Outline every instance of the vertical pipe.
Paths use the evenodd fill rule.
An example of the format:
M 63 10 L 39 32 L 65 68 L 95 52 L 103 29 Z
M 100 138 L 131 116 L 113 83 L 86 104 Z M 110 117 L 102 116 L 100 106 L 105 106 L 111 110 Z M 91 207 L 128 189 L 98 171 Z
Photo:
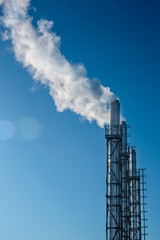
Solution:
M 109 226 L 108 225 L 109 234 L 108 239 L 111 240 L 119 240 L 120 238 L 120 171 L 119 167 L 120 161 L 120 146 L 118 137 L 120 133 L 120 105 L 118 100 L 114 100 L 111 104 L 110 109 L 110 135 L 112 135 L 112 140 L 110 140 L 109 145 L 109 150 L 108 148 L 109 153 L 108 162 L 108 194 L 109 196 L 108 203 L 110 207 L 108 216 Z
M 132 173 L 134 177 L 136 173 L 136 153 L 135 149 L 132 149 L 131 151 L 131 155 L 130 166 L 130 170 Z
M 127 142 L 127 125 L 125 121 L 122 121 L 121 124 L 122 140 L 122 154 L 126 154 L 127 152 L 127 145 L 128 147 Z
M 116 128 L 118 126 L 119 127 L 120 123 L 120 104 L 118 100 L 113 100 L 115 101 L 111 102 L 110 109 L 110 123 L 111 127 L 116 127 L 114 128 L 110 128 L 112 129 L 112 133 L 113 133 L 115 129 L 115 133 L 119 133 L 119 129 L 120 128 Z
M 127 179 L 128 173 L 128 152 L 127 135 L 127 125 L 125 121 L 122 121 L 121 124 L 122 145 L 121 148 L 121 178 L 122 184 L 121 188 L 122 202 L 121 222 L 122 231 L 121 235 L 121 239 L 124 240 L 128 239 L 128 218 L 128 194 L 127 196 L 128 190 L 128 183 Z
M 139 195 L 138 194 L 138 179 L 136 167 L 136 153 L 135 149 L 133 149 L 131 150 L 130 159 L 130 194 L 130 236 L 131 236 L 133 240 L 137 240 L 138 238 L 138 204 L 137 204 L 139 200 L 137 199 Z

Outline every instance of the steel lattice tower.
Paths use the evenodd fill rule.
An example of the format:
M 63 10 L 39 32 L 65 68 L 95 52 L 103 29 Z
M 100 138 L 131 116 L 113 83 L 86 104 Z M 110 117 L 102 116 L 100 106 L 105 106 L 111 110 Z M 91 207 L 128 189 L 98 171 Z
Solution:
M 128 143 L 128 135 L 127 131 L 128 127 L 125 121 L 120 122 L 120 104 L 118 100 L 114 100 L 110 106 L 110 125 L 105 127 L 105 135 L 107 142 L 106 144 L 107 148 L 107 165 L 106 188 L 106 240 L 147 240 L 146 225 L 147 220 L 145 214 L 146 214 L 145 189 L 146 191 L 144 184 L 146 183 L 145 179 L 144 169 L 137 169 L 136 158 L 136 153 L 135 149 L 130 147 Z

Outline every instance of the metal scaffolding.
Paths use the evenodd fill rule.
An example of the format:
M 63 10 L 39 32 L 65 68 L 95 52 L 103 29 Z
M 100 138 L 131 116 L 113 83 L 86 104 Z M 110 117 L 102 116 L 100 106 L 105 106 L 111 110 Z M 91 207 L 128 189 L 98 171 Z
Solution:
M 111 104 L 110 113 L 110 125 L 105 127 L 105 133 L 107 152 L 107 165 L 106 188 L 106 240 L 147 240 L 146 211 L 146 196 L 145 192 L 146 190 L 145 186 L 146 182 L 145 178 L 146 174 L 144 169 L 137 169 L 136 162 L 136 153 L 135 149 L 130 147 L 128 143 L 128 135 L 127 131 L 128 127 L 125 121 L 120 122 L 120 105 L 118 100 L 114 100 Z

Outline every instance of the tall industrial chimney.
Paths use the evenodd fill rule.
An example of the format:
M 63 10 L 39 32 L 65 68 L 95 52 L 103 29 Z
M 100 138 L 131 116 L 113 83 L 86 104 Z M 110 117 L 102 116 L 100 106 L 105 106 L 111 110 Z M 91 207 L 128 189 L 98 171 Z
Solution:
M 107 179 L 107 191 L 108 203 L 107 203 L 109 207 L 107 213 L 107 220 L 108 222 L 107 227 L 107 231 L 108 239 L 115 239 L 119 240 L 120 236 L 119 234 L 120 218 L 120 207 L 121 209 L 120 202 L 120 185 L 119 181 L 120 177 L 120 168 L 119 170 L 120 164 L 120 148 L 118 142 L 119 142 L 120 130 L 120 104 L 118 100 L 114 100 L 111 104 L 110 109 L 110 120 L 109 133 L 108 131 L 109 136 L 113 136 L 113 138 L 108 141 L 108 161 L 107 172 L 108 170 Z
M 115 101 L 111 102 L 110 109 L 110 125 L 113 126 L 119 126 L 120 122 L 120 104 L 118 100 L 113 100 Z
M 110 106 L 110 125 L 105 127 L 105 135 L 107 142 L 107 165 L 106 188 L 106 240 L 146 240 L 147 233 L 146 232 L 146 219 L 145 215 L 146 211 L 145 206 L 146 205 L 145 198 L 145 176 L 144 169 L 137 169 L 136 158 L 136 154 L 135 149 L 131 148 L 128 142 L 128 136 L 127 129 L 128 127 L 125 121 L 120 122 L 120 104 L 118 100 L 114 100 Z

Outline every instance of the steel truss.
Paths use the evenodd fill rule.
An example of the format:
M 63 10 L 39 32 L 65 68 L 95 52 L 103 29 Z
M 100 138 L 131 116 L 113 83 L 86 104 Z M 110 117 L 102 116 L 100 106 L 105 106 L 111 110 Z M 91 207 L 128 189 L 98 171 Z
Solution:
M 145 176 L 144 169 L 139 170 L 137 169 L 130 169 L 130 156 L 131 150 L 129 146 L 127 146 L 126 150 L 122 151 L 123 138 L 121 128 L 121 126 L 110 126 L 105 128 L 105 134 L 107 150 L 107 165 L 106 188 L 106 240 L 147 240 L 146 225 L 146 205 L 145 198 L 146 200 L 145 187 Z

